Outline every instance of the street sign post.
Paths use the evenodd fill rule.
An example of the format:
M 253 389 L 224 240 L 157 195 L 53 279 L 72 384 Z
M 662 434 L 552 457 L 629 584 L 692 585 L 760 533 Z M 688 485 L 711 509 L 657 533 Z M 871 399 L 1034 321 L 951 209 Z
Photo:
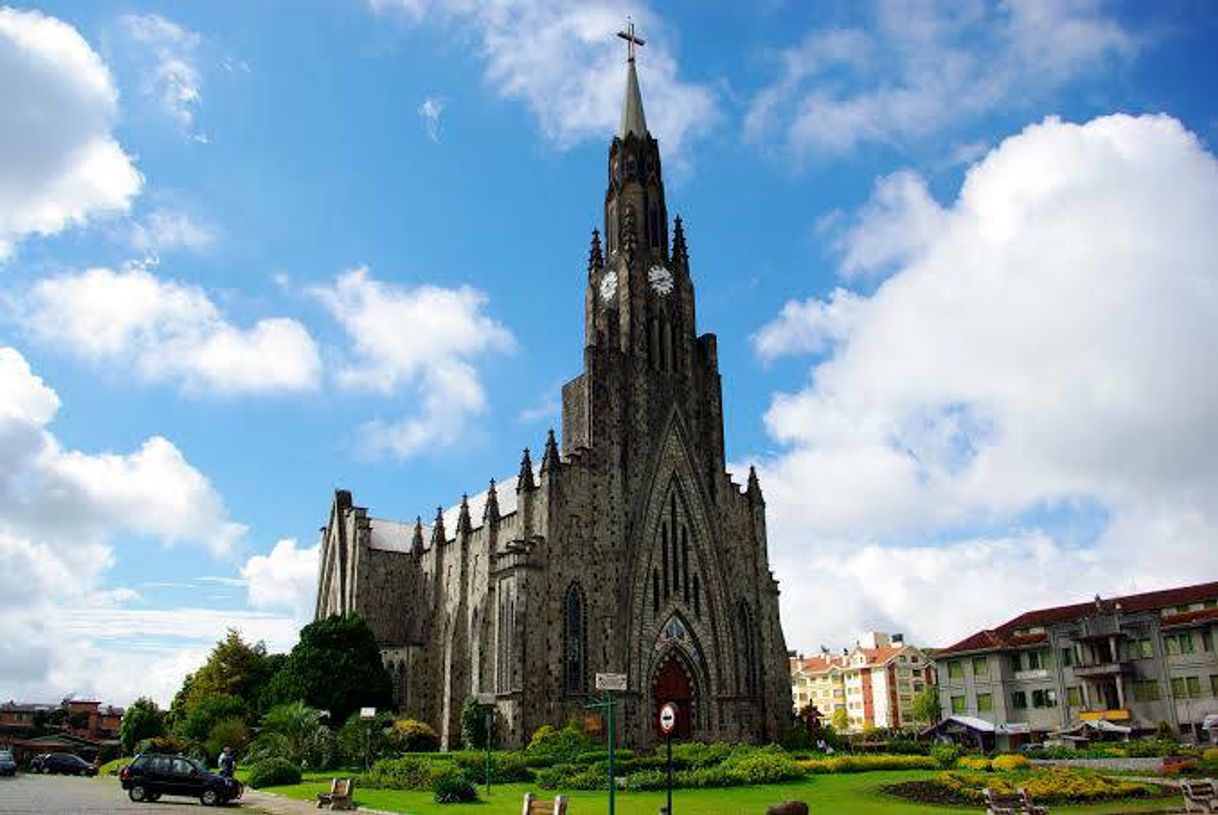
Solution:
M 615 770 L 615 728 L 614 717 L 616 702 L 614 692 L 623 692 L 627 690 L 627 674 L 596 673 L 596 689 L 606 691 L 604 700 L 585 706 L 590 709 L 605 709 L 606 715 L 609 810 L 609 815 L 615 815 L 615 793 L 616 789 Z
M 671 703 L 666 703 L 660 708 L 659 719 L 659 725 L 666 741 L 667 762 L 666 771 L 666 806 L 665 815 L 672 815 L 672 735 L 676 727 L 677 715 L 676 707 Z
M 627 675 L 619 673 L 596 673 L 596 689 L 606 691 L 624 692 L 627 688 Z

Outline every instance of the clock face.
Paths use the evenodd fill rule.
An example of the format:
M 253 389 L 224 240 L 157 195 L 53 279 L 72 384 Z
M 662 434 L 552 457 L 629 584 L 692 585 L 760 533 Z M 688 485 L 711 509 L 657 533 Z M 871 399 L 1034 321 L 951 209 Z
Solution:
M 660 295 L 668 295 L 673 289 L 673 277 L 670 271 L 663 266 L 658 264 L 651 267 L 649 271 L 649 281 L 653 290 Z
M 605 273 L 600 282 L 599 290 L 602 301 L 607 303 L 612 302 L 616 294 L 618 282 L 616 271 L 610 271 Z

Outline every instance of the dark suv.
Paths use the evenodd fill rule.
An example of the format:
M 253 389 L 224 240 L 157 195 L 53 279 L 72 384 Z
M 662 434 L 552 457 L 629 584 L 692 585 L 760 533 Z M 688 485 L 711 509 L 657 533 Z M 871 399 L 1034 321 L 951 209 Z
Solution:
M 90 776 L 97 774 L 97 767 L 74 754 L 59 752 L 37 755 L 32 761 L 30 767 L 31 772 L 37 772 L 45 774 L 64 774 Z
M 211 773 L 199 762 L 194 759 L 179 755 L 141 754 L 136 756 L 130 764 L 122 769 L 119 774 L 122 788 L 127 790 L 131 801 L 156 801 L 163 795 L 185 796 L 198 798 L 203 805 L 212 806 L 225 804 L 239 798 L 243 791 L 242 785 L 235 780 Z

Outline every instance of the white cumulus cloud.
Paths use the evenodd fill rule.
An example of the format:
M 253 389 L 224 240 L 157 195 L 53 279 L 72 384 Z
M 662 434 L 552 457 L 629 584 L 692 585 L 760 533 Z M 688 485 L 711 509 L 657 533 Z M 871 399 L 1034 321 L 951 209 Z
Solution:
M 618 128 L 625 79 L 623 42 L 615 37 L 627 15 L 632 16 L 647 42 L 637 63 L 651 131 L 664 145 L 665 155 L 680 159 L 691 139 L 707 130 L 718 116 L 716 99 L 708 87 L 680 79 L 678 67 L 659 16 L 649 6 L 635 2 L 624 5 L 597 0 L 574 2 L 515 0 L 480 2 L 473 0 L 369 0 L 369 5 L 378 12 L 396 12 L 415 23 L 431 18 L 457 21 L 473 28 L 480 40 L 488 81 L 502 96 L 523 101 L 538 120 L 545 135 L 561 147 L 589 138 L 603 139 Z
M 117 115 L 117 93 L 110 72 L 99 56 L 72 26 L 39 12 L 0 8 L 0 123 L 0 255 L 0 261 L 12 254 L 16 242 L 27 235 L 52 235 L 99 215 L 125 213 L 143 185 L 143 179 L 112 133 Z
M 320 378 L 321 363 L 315 342 L 301 323 L 289 318 L 266 318 L 245 329 L 232 324 L 199 286 L 164 280 L 139 266 L 118 271 L 102 268 L 42 279 L 33 285 L 16 316 L 37 340 L 88 359 L 131 361 L 148 380 L 178 382 L 187 390 L 225 394 L 288 392 L 315 389 Z
M 469 418 L 485 410 L 486 398 L 475 362 L 482 355 L 511 352 L 516 341 L 506 328 L 483 312 L 488 298 L 481 292 L 468 286 L 451 289 L 427 284 L 407 289 L 370 278 L 367 268 L 355 268 L 339 276 L 331 286 L 316 287 L 311 291 L 348 333 L 352 345 L 347 362 L 337 373 L 338 382 L 345 387 L 389 395 L 405 390 L 418 400 L 419 410 L 402 420 L 370 422 L 365 429 L 372 449 L 406 458 L 429 448 L 451 444 L 459 438 Z
M 1139 41 L 1092 0 L 977 2 L 879 2 L 866 6 L 867 26 L 839 28 L 824 24 L 806 34 L 801 42 L 777 54 L 779 77 L 751 100 L 745 123 L 745 135 L 757 140 L 777 139 L 791 153 L 839 154 L 863 144 L 903 144 L 1053 90 L 1111 61 L 1128 59 L 1137 52 Z
M 1112 115 L 1076 125 L 1050 118 L 1003 142 L 969 170 L 957 200 L 939 209 L 908 175 L 898 183 L 917 194 L 890 196 L 884 183 L 843 242 L 843 276 L 878 270 L 889 274 L 871 295 L 836 291 L 830 299 L 793 302 L 754 338 L 758 354 L 818 353 L 804 388 L 774 396 L 764 421 L 780 451 L 761 463 L 779 575 L 817 575 L 816 592 L 784 591 L 791 643 L 808 646 L 828 617 L 838 640 L 851 641 L 857 629 L 890 621 L 937 645 L 1032 605 L 1205 579 L 1218 571 L 1218 425 L 1218 381 L 1213 366 L 1218 344 L 1218 161 L 1172 117 Z M 865 246 L 874 233 L 889 249 L 873 253 Z M 1075 536 L 1069 529 L 1090 524 L 1097 530 Z
M 197 52 L 202 41 L 198 34 L 158 14 L 126 15 L 121 20 L 124 32 L 144 58 L 142 89 L 145 94 L 155 97 L 162 109 L 184 133 L 197 141 L 206 141 L 206 137 L 194 131 L 195 110 L 201 101 L 201 75 L 197 65 Z
M 241 570 L 246 586 L 250 605 L 256 608 L 285 609 L 291 611 L 293 618 L 302 625 L 311 620 L 314 610 L 319 567 L 319 546 L 300 547 L 295 539 L 280 539 L 268 554 L 251 556 Z
M 139 597 L 124 587 L 101 590 L 101 580 L 116 561 L 116 542 L 124 540 L 124 554 L 135 554 L 146 541 L 203 547 L 218 555 L 227 554 L 245 535 L 246 527 L 232 520 L 215 488 L 168 439 L 152 436 L 134 451 L 125 453 L 93 453 L 66 448 L 49 429 L 59 407 L 59 398 L 15 348 L 0 346 L 0 563 L 0 614 L 7 622 L 9 634 L 0 647 L 0 685 L 13 693 L 82 692 L 105 691 L 108 698 L 121 700 L 129 687 L 103 681 L 102 673 L 141 665 L 149 667 L 149 659 L 132 661 L 94 652 L 91 640 L 70 630 L 73 614 L 94 621 L 108 637 L 111 624 L 123 613 L 120 606 Z

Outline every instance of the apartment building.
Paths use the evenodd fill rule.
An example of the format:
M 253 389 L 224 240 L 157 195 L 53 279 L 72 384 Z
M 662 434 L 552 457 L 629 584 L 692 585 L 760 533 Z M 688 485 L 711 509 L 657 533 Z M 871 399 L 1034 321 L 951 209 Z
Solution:
M 1218 656 L 1214 644 L 1218 615 L 1218 581 L 1115 598 L 1095 597 L 1092 601 L 1026 612 L 996 628 L 979 631 L 936 654 L 935 663 L 944 725 L 961 725 L 983 741 L 1000 749 L 1052 737 L 1081 740 L 1098 737 L 1121 737 L 1154 730 L 1164 721 L 1192 742 L 1208 740 L 1203 724 L 1218 713 Z
M 809 703 L 815 704 L 825 721 L 831 722 L 837 711 L 845 711 L 849 732 L 860 732 L 873 727 L 897 729 L 914 725 L 913 697 L 935 681 L 932 662 L 920 648 L 904 643 L 902 635 L 870 632 L 861 636 L 854 647 L 839 654 L 824 653 L 810 657 L 799 655 L 791 659 L 792 691 L 797 712 Z

